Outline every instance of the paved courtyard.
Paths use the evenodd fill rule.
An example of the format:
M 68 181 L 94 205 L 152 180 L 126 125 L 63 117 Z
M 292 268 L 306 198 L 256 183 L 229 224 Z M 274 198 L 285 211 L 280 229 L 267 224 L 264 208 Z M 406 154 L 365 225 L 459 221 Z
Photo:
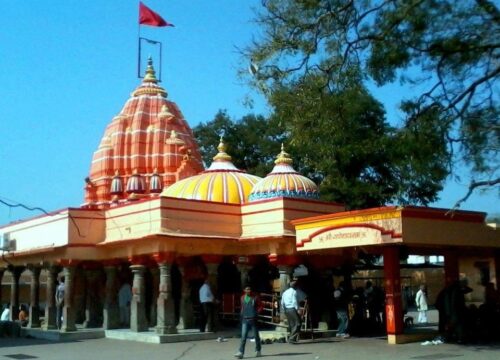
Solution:
M 237 349 L 239 339 L 233 338 L 223 342 L 219 342 L 212 340 L 165 344 L 148 344 L 136 342 L 105 339 L 87 340 L 57 343 L 42 340 L 21 338 L 13 339 L 1 338 L 0 343 L 0 360 L 7 359 L 82 360 L 116 359 L 123 360 L 180 360 L 207 360 L 234 359 L 233 355 Z M 347 340 L 327 339 L 320 339 L 313 342 L 307 341 L 297 345 L 278 343 L 263 345 L 263 358 L 270 360 L 274 359 L 311 360 L 341 359 L 346 360 L 368 359 L 372 360 L 403 359 L 427 359 L 431 360 L 448 359 L 467 360 L 500 359 L 500 344 L 487 346 L 463 346 L 448 344 L 424 346 L 419 343 L 400 345 L 388 345 L 385 339 L 379 338 L 352 338 Z M 248 342 L 246 358 L 254 358 L 254 343 Z

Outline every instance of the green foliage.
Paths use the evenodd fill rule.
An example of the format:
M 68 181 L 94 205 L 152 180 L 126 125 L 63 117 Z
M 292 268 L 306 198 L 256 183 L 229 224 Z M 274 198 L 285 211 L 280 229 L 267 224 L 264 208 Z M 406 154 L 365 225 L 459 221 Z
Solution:
M 372 0 L 355 1 L 337 0 L 262 0 L 262 7 L 255 20 L 261 27 L 262 36 L 246 50 L 245 55 L 258 65 L 259 71 L 250 81 L 267 96 L 277 112 L 289 116 L 295 98 L 306 110 L 321 109 L 326 114 L 305 115 L 302 120 L 293 120 L 287 128 L 294 144 L 302 143 L 298 135 L 311 139 L 313 135 L 329 139 L 332 131 L 328 126 L 317 129 L 313 126 L 328 124 L 325 118 L 333 116 L 331 108 L 339 109 L 339 96 L 352 107 L 344 116 L 362 115 L 352 102 L 361 101 L 359 105 L 365 104 L 366 97 L 352 93 L 352 89 L 368 82 L 378 85 L 385 85 L 399 80 L 402 87 L 411 86 L 406 99 L 402 99 L 401 108 L 405 117 L 401 129 L 395 129 L 391 144 L 401 151 L 412 149 L 420 154 L 401 154 L 399 179 L 405 173 L 421 174 L 427 165 L 438 184 L 445 170 L 441 164 L 459 166 L 464 164 L 471 168 L 472 189 L 483 186 L 497 186 L 500 182 L 499 171 L 500 127 L 499 123 L 500 35 L 500 13 L 496 2 L 485 0 Z M 415 178 L 418 186 L 399 192 L 411 199 L 417 193 L 428 199 L 440 186 Z M 380 172 L 371 170 L 359 179 L 370 195 L 375 193 L 371 185 Z M 349 187 L 338 180 L 333 180 L 325 172 L 322 187 Z M 355 155 L 356 145 L 348 144 L 349 134 L 342 145 Z M 415 162 L 411 170 L 401 164 L 406 161 Z M 436 161 L 429 159 L 433 148 L 437 149 Z M 342 95 L 349 94 L 360 97 L 349 100 Z M 332 155 L 330 150 L 317 150 L 321 153 Z M 447 150 L 442 145 L 443 136 L 447 141 Z M 308 161 L 309 166 L 316 166 L 316 162 Z M 353 164 L 352 173 L 359 172 Z M 373 199 L 385 197 L 380 193 Z M 406 187 L 413 187 L 409 179 Z
M 352 82 L 350 87 L 346 84 L 343 90 L 332 93 L 320 87 L 321 77 L 309 76 L 294 86 L 280 88 L 273 92 L 270 101 L 275 109 L 274 120 L 284 124 L 291 141 L 291 151 L 296 159 L 297 169 L 320 184 L 320 189 L 323 199 L 345 203 L 349 209 L 379 206 L 391 202 L 425 204 L 435 200 L 437 192 L 441 189 L 441 184 L 447 173 L 446 164 L 447 154 L 443 132 L 435 133 L 433 126 L 435 119 L 429 112 L 427 123 L 416 123 L 401 130 L 394 129 L 386 123 L 384 107 L 377 101 L 359 84 Z

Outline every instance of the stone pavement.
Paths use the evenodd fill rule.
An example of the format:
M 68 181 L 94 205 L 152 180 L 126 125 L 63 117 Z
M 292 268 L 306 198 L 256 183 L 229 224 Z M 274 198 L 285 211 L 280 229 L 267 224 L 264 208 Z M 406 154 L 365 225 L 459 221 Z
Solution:
M 84 360 L 116 359 L 123 360 L 218 360 L 234 359 L 233 355 L 237 349 L 240 339 L 232 338 L 224 342 L 210 340 L 164 344 L 149 344 L 136 342 L 104 339 L 58 342 L 34 339 L 18 338 L 0 338 L 0 359 Z M 500 359 L 500 345 L 479 346 L 475 345 L 465 346 L 450 344 L 423 346 L 419 343 L 399 345 L 388 345 L 386 338 L 354 338 L 343 340 L 333 338 L 308 341 L 295 345 L 283 343 L 264 344 L 262 350 L 263 358 L 267 360 L 300 360 L 304 359 L 311 360 L 343 359 L 350 360 L 366 359 L 373 360 L 412 359 L 419 360 L 438 360 L 442 359 L 475 360 Z M 247 352 L 245 358 L 254 358 L 254 343 L 247 341 Z

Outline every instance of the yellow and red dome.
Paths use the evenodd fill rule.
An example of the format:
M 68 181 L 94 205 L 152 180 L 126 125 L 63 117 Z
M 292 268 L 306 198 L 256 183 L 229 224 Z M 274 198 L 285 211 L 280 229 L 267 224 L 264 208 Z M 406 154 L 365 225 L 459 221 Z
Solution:
M 292 165 L 292 160 L 282 145 L 281 151 L 276 160 L 273 170 L 263 179 L 255 185 L 249 197 L 249 202 L 259 200 L 280 197 L 303 198 L 315 199 L 319 198 L 319 191 L 317 185 L 311 180 L 295 171 Z
M 85 205 L 104 207 L 114 202 L 141 197 L 157 195 L 164 188 L 179 180 L 203 171 L 203 163 L 191 129 L 175 103 L 167 100 L 167 93 L 158 83 L 151 59 L 149 59 L 145 75 L 142 82 L 133 92 L 121 111 L 106 128 L 99 147 L 94 153 L 85 191 Z
M 179 181 L 166 189 L 162 192 L 162 196 L 187 199 L 211 201 L 224 203 L 239 204 L 246 202 L 251 191 L 254 186 L 261 178 L 247 173 L 241 170 L 237 169 L 231 161 L 231 157 L 225 152 L 225 146 L 221 138 L 218 148 L 218 154 L 213 158 L 214 160 L 209 169 L 202 173 Z

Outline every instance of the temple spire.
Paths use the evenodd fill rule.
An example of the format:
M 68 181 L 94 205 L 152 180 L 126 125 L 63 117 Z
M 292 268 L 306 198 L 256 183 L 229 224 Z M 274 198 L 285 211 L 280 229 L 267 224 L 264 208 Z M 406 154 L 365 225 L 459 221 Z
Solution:
M 144 82 L 151 82 L 156 84 L 158 82 L 156 77 L 155 75 L 156 73 L 153 66 L 153 61 L 151 56 L 149 56 L 148 59 L 148 64 L 146 69 L 145 74 L 143 81 Z

